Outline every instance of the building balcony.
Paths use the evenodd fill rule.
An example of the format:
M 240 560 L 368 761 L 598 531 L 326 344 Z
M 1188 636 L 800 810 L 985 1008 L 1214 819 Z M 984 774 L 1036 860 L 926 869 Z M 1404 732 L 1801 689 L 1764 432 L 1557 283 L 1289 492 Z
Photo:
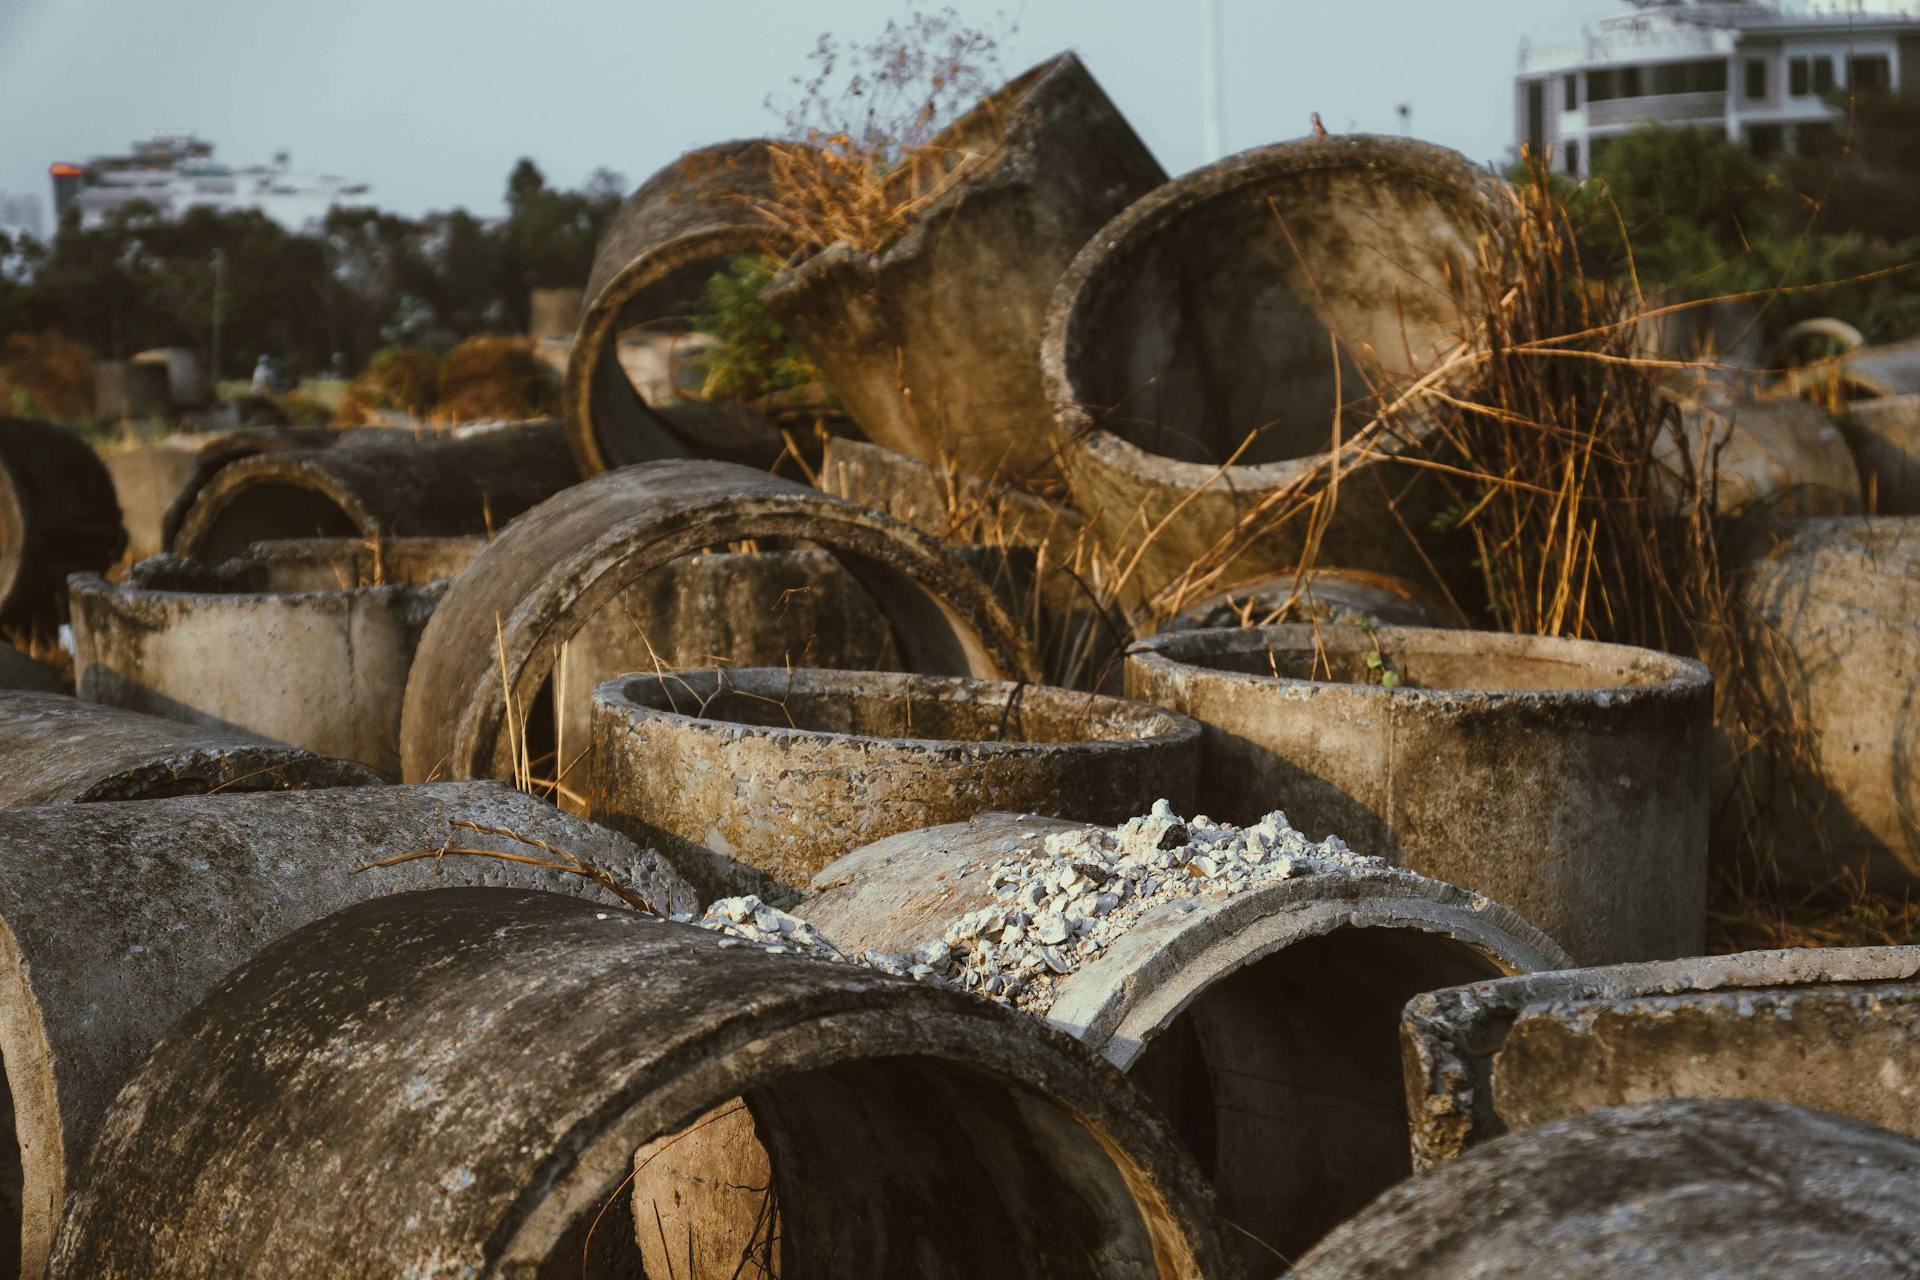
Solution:
M 1645 124 L 1673 125 L 1724 121 L 1729 101 L 1724 91 L 1615 99 L 1587 104 L 1586 123 L 1589 128 L 1619 128 Z

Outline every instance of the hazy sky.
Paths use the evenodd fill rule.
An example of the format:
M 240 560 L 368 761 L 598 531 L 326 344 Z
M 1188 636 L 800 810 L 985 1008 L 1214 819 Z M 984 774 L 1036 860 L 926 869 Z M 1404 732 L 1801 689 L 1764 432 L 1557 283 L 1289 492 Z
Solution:
M 688 147 L 777 128 L 764 99 L 807 68 L 807 55 L 821 31 L 862 40 L 926 0 L 548 0 L 0 0 L 0 192 L 38 191 L 49 204 L 46 165 L 115 151 L 156 130 L 196 130 L 230 163 L 265 162 L 276 148 L 290 148 L 295 165 L 371 181 L 380 205 L 410 213 L 459 205 L 493 215 L 513 160 L 531 154 L 554 183 L 573 186 L 600 165 L 638 182 Z M 1577 31 L 1581 21 L 1620 8 L 1611 0 L 1224 0 L 1227 151 L 1303 134 L 1314 110 L 1332 131 L 1397 131 L 1396 103 L 1411 103 L 1414 133 L 1487 160 L 1503 155 L 1512 140 L 1512 81 L 1519 35 Z M 1202 162 L 1199 0 L 955 0 L 964 19 L 986 27 L 1000 14 L 1019 23 L 1002 57 L 1009 75 L 1064 48 L 1076 49 L 1172 174 Z

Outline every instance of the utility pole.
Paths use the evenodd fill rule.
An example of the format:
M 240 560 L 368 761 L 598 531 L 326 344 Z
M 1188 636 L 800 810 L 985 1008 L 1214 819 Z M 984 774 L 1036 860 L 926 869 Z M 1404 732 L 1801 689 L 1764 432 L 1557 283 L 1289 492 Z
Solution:
M 225 264 L 224 249 L 215 249 L 212 254 L 213 291 L 210 354 L 210 386 L 217 389 L 221 373 L 221 346 L 223 315 Z
M 1203 161 L 1209 163 L 1220 159 L 1224 153 L 1224 94 L 1222 68 L 1223 31 L 1222 0 L 1202 0 L 1202 83 Z

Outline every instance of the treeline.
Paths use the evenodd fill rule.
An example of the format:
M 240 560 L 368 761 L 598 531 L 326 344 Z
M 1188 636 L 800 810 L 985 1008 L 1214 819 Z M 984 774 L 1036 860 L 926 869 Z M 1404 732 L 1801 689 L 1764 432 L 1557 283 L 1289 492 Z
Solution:
M 260 213 L 193 210 L 178 219 L 160 217 L 149 204 L 129 205 L 97 229 L 83 230 L 69 217 L 49 243 L 0 236 L 0 334 L 57 333 L 83 343 L 99 358 L 119 358 L 153 347 L 182 346 L 210 355 L 215 296 L 214 252 L 221 251 L 222 370 L 229 377 L 244 375 L 264 353 L 299 373 L 358 372 L 380 349 L 409 345 L 439 352 L 474 334 L 525 332 L 529 294 L 535 287 L 584 285 L 601 234 L 626 193 L 623 177 L 600 169 L 577 191 L 550 187 L 532 160 L 520 160 L 506 182 L 506 217 L 485 221 L 460 209 L 413 219 L 377 210 L 334 209 L 316 234 L 292 234 Z

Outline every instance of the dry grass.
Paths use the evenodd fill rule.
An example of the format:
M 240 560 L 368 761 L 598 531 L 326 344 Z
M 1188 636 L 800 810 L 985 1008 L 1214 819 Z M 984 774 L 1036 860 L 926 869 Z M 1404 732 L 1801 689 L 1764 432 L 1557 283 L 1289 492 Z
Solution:
M 490 420 L 521 420 L 554 416 L 560 411 L 560 388 L 552 369 L 536 356 L 529 341 L 522 338 L 483 336 L 466 339 L 450 351 L 440 362 L 432 417 L 443 424 Z
M 1756 949 L 1920 945 L 1920 905 L 1909 896 L 1871 892 L 1857 877 L 1844 877 L 1823 891 L 1789 895 L 1770 877 L 1754 881 L 1725 873 L 1714 880 L 1708 902 L 1708 954 L 1727 954 Z
M 437 395 L 439 372 L 438 362 L 432 354 L 418 347 L 399 347 L 385 350 L 376 355 L 348 388 L 338 410 L 338 420 L 344 425 L 364 425 L 373 421 L 378 411 L 398 412 L 418 420 L 425 419 L 432 408 Z
M 94 408 L 95 372 L 93 359 L 83 345 L 52 331 L 36 335 L 21 333 L 10 335 L 0 353 L 0 414 L 16 414 L 58 421 L 76 421 L 90 416 Z

